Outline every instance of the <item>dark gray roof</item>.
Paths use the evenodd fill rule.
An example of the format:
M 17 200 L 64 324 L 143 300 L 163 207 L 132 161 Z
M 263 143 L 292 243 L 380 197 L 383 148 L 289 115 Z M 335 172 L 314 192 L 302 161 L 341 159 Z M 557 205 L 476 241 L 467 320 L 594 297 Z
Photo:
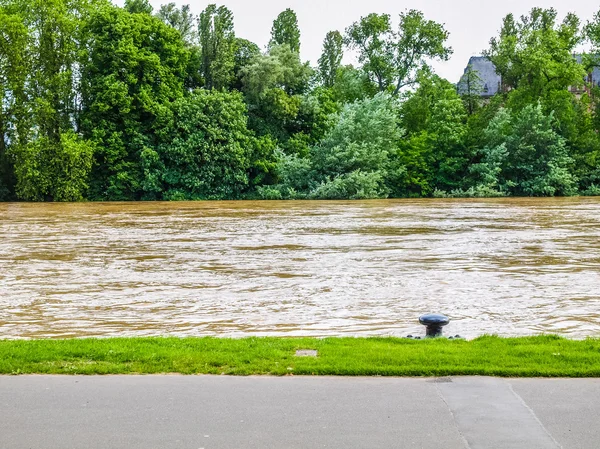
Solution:
M 481 56 L 474 56 L 470 58 L 467 68 L 466 66 L 464 73 L 466 74 L 470 66 L 473 71 L 476 72 L 480 80 L 480 85 L 474 89 L 471 87 L 473 94 L 479 94 L 483 97 L 490 97 L 495 95 L 500 90 L 501 84 L 501 77 L 496 72 L 495 66 L 487 57 Z M 464 74 L 457 86 L 459 94 L 464 94 L 468 91 L 465 80 L 465 76 Z

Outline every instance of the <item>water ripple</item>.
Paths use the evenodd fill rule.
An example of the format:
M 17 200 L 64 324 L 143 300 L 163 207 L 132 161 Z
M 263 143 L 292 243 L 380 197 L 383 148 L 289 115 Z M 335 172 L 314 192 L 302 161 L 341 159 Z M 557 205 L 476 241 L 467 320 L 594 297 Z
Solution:
M 342 335 L 403 335 L 422 332 L 414 320 L 425 311 L 445 311 L 453 320 L 448 331 L 470 337 L 486 333 L 521 335 L 550 332 L 578 338 L 600 334 L 600 198 L 566 199 L 406 200 L 351 202 L 252 202 L 35 204 L 0 203 L 0 338 L 46 338 L 161 335 L 210 335 L 233 336 L 260 335 L 313 336 Z

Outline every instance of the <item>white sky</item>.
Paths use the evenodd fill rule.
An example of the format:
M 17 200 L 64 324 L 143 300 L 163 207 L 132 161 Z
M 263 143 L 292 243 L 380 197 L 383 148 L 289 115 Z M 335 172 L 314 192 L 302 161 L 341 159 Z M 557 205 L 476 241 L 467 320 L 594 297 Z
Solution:
M 196 0 L 150 0 L 156 10 L 161 4 L 175 1 L 178 5 L 189 4 L 197 15 L 210 3 L 223 4 L 233 11 L 235 18 L 236 34 L 240 37 L 250 40 L 263 47 L 268 43 L 272 22 L 279 13 L 289 7 L 297 12 L 302 35 L 302 57 L 316 63 L 321 53 L 323 39 L 328 31 L 335 30 L 342 32 L 352 23 L 361 17 L 373 12 L 390 14 L 396 18 L 399 13 L 410 8 L 422 10 L 427 18 L 444 24 L 450 33 L 449 44 L 454 48 L 454 53 L 450 61 L 434 65 L 437 73 L 453 82 L 458 81 L 470 56 L 480 54 L 483 49 L 487 48 L 490 38 L 498 33 L 504 16 L 511 12 L 517 16 L 525 14 L 533 7 L 554 7 L 558 12 L 561 19 L 567 12 L 574 12 L 585 22 L 592 19 L 594 13 L 600 9 L 600 2 L 593 0 L 568 1 L 564 0 L 435 0 L 368 0 L 364 1 L 348 0 L 230 0 L 214 1 Z M 116 0 L 116 4 L 122 4 L 124 0 Z

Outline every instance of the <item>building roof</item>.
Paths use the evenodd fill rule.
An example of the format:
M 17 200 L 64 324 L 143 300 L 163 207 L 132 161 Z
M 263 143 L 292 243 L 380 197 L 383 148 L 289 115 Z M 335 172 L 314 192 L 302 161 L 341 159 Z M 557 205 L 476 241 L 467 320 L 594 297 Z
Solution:
M 501 85 L 501 77 L 496 73 L 496 69 L 493 63 L 485 56 L 474 56 L 469 59 L 468 65 L 463 72 L 466 74 L 469 68 L 476 72 L 480 79 L 480 86 L 476 86 L 472 92 L 475 94 L 479 94 L 483 97 L 489 97 L 493 96 L 499 92 Z M 466 80 L 464 74 L 457 86 L 459 93 L 463 94 L 467 93 L 468 89 L 466 85 Z

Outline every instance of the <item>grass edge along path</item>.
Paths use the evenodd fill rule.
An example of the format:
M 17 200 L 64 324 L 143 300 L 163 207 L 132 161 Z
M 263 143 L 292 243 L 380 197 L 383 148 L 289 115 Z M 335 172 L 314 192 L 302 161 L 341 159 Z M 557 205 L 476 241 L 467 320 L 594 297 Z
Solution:
M 49 340 L 0 340 L 0 374 L 67 374 L 90 375 L 117 374 L 168 374 L 287 375 L 382 376 L 446 376 L 473 375 L 515 377 L 600 377 L 600 339 L 573 340 L 548 335 L 535 337 L 507 338 L 484 336 L 471 341 L 436 339 L 418 341 L 396 338 L 255 338 L 229 339 L 209 337 L 203 338 L 186 338 L 164 337 Z M 295 350 L 310 349 L 318 350 L 318 358 L 296 357 Z

